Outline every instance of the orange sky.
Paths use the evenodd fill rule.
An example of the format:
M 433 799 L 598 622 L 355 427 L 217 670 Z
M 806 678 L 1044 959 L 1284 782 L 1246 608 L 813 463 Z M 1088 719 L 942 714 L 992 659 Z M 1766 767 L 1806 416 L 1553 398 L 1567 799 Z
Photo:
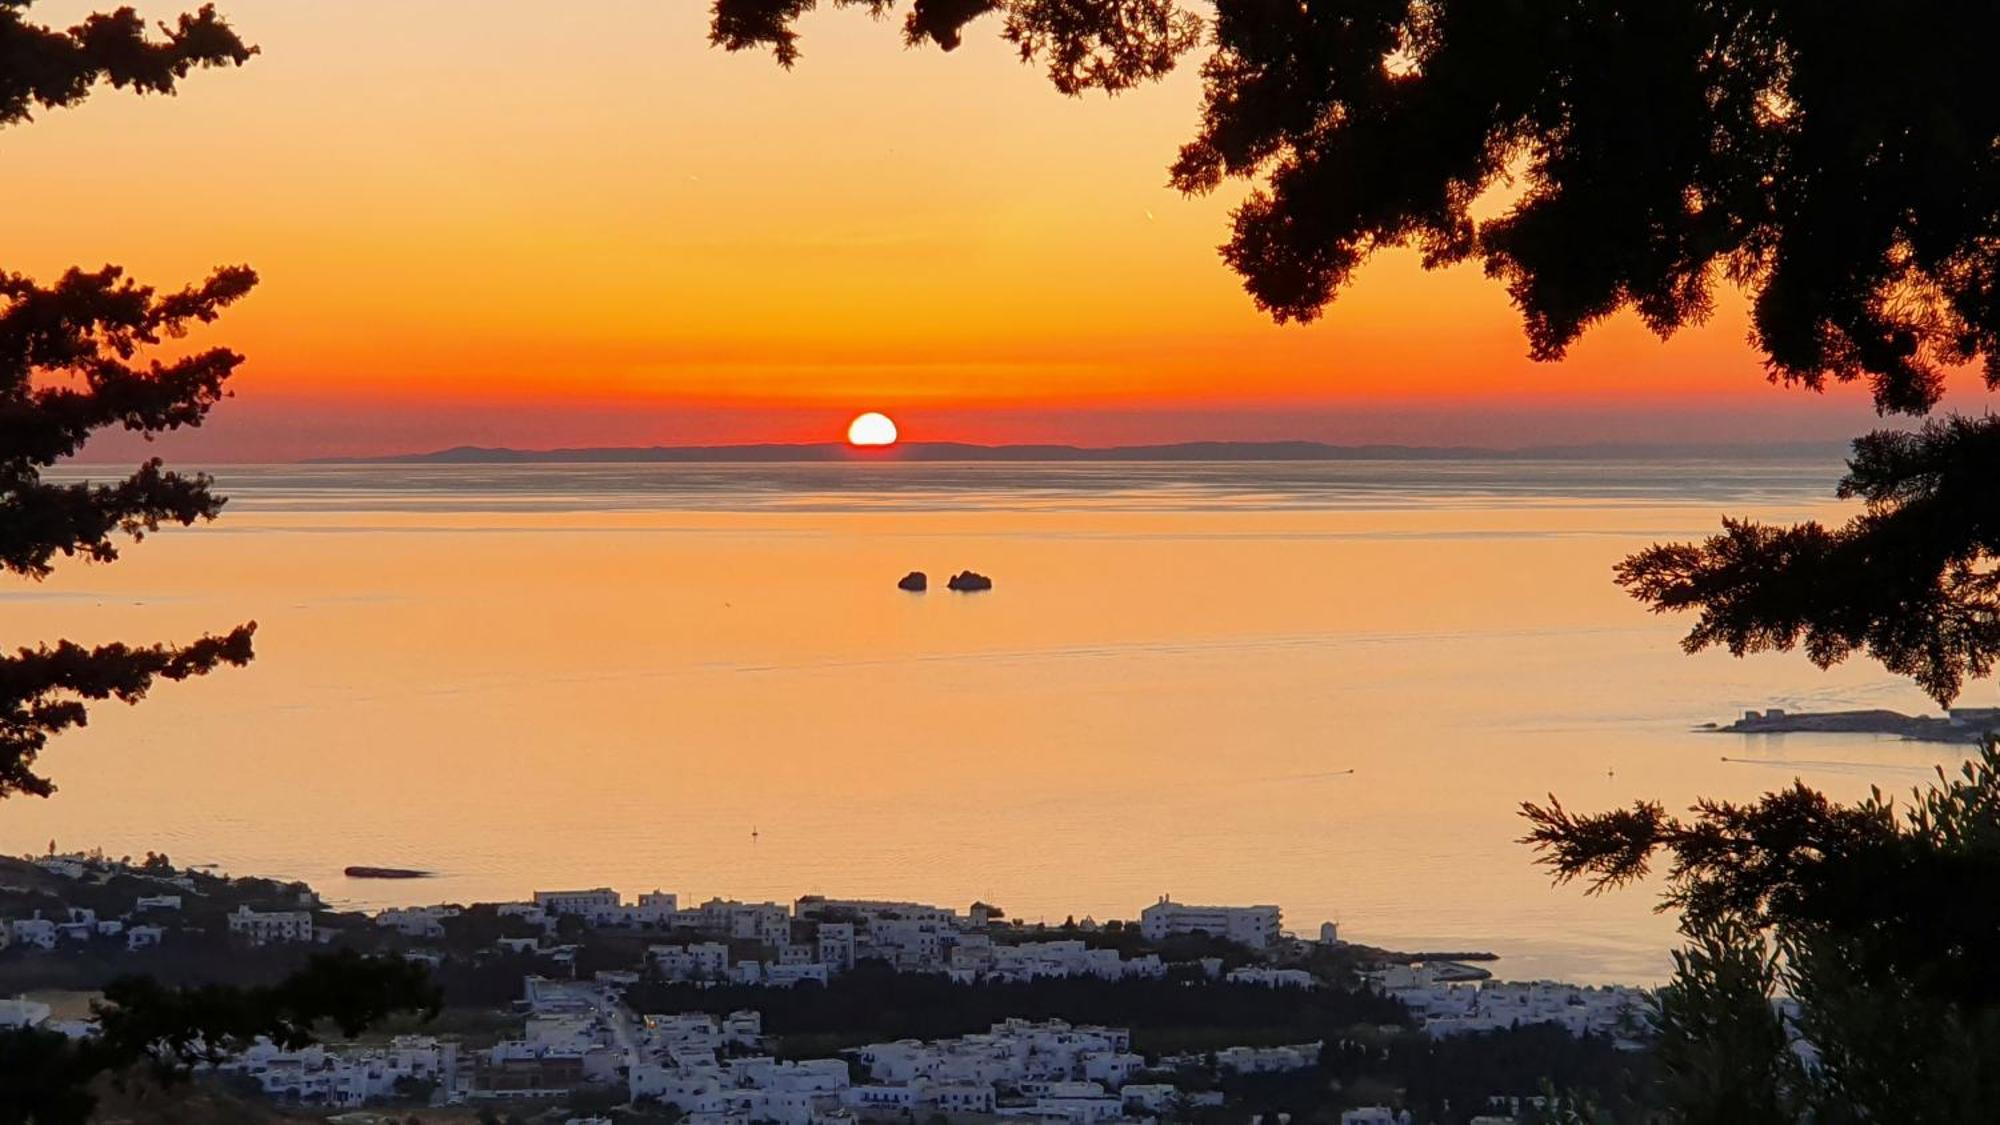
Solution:
M 1063 99 L 988 33 L 952 56 L 901 48 L 896 28 L 847 11 L 808 17 L 799 68 L 707 48 L 703 4 L 634 0 L 555 5 L 514 0 L 230 0 L 221 7 L 264 52 L 242 71 L 198 74 L 176 100 L 111 95 L 0 134 L 3 266 L 47 277 L 69 264 L 124 263 L 149 282 L 178 285 L 218 263 L 251 262 L 265 284 L 210 335 L 251 355 L 234 401 L 189 448 L 213 458 L 267 458 L 482 442 L 533 446 L 834 438 L 856 410 L 886 409 L 913 439 L 1103 443 L 1213 436 L 1506 443 L 1621 437 L 1839 436 L 1867 424 L 1867 405 L 1851 394 L 1820 401 L 1766 387 L 1734 297 L 1712 323 L 1662 346 L 1628 317 L 1594 331 L 1562 365 L 1531 364 L 1505 294 L 1473 268 L 1426 274 L 1404 253 L 1373 262 L 1319 325 L 1278 328 L 1259 315 L 1216 255 L 1230 199 L 1183 199 L 1165 186 L 1165 166 L 1199 109 L 1194 74 L 1116 98 Z M 93 5 L 43 0 L 35 16 L 67 24 Z

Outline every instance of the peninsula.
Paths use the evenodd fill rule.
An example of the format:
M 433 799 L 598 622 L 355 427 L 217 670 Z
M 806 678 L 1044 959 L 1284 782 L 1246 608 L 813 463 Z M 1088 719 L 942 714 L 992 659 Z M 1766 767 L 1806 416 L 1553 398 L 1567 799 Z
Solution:
M 1888 735 L 1911 741 L 1962 744 L 1978 743 L 1989 731 L 2000 730 L 2000 708 L 1953 708 L 1944 717 L 1908 715 L 1888 709 L 1868 709 L 1819 712 L 1791 712 L 1775 708 L 1763 711 L 1747 710 L 1740 719 L 1725 725 L 1705 724 L 1703 729 L 1736 734 L 1835 733 Z

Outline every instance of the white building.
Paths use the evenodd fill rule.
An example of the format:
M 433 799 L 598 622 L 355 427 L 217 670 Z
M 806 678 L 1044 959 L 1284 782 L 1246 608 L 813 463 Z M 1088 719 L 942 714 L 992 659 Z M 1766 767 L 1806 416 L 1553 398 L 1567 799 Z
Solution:
M 1121 1086 L 1119 1092 L 1129 1111 L 1134 1110 L 1144 1114 L 1158 1115 L 1173 1109 L 1180 1096 L 1178 1088 L 1171 1084 L 1144 1084 L 1134 1083 Z
M 996 1104 L 996 1091 L 991 1084 L 934 1085 L 928 1092 L 938 1111 L 945 1113 L 992 1113 Z
M 1174 902 L 1164 895 L 1158 902 L 1144 909 L 1140 917 L 1141 932 L 1148 941 L 1159 942 L 1171 936 L 1200 932 L 1256 948 L 1264 948 L 1281 936 L 1281 909 L 1271 905 L 1236 907 L 1193 906 Z
M 789 945 L 791 916 L 788 909 L 776 903 L 745 903 L 714 898 L 699 907 L 704 932 L 739 939 L 756 941 L 775 947 Z
M 928 918 L 899 918 L 881 917 L 868 923 L 867 942 L 873 951 L 900 969 L 928 969 L 944 966 L 946 945 L 954 933 L 950 925 Z
M 313 921 L 310 911 L 282 911 L 262 912 L 243 906 L 227 917 L 230 934 L 245 936 L 254 944 L 260 945 L 276 942 L 309 942 L 313 940 Z
M 497 916 L 516 918 L 528 924 L 538 926 L 546 930 L 553 929 L 554 920 L 541 905 L 530 902 L 497 903 L 494 908 Z
M 1601 1034 L 1636 1039 L 1647 1034 L 1649 997 L 1643 990 L 1622 986 L 1591 987 L 1548 981 L 1522 982 L 1487 981 L 1477 985 L 1446 982 L 1430 967 L 1393 967 L 1379 975 L 1376 987 L 1403 1003 L 1422 1020 L 1426 1034 L 1438 1038 L 1537 1024 L 1557 1024 L 1573 1035 Z
M 852 923 L 819 922 L 816 936 L 818 960 L 836 971 L 842 971 L 853 968 L 856 958 L 856 941 L 855 928 Z
M 647 926 L 662 927 L 671 925 L 679 912 L 677 894 L 657 890 L 639 895 L 637 905 L 632 911 L 633 920 Z
M 809 981 L 824 985 L 828 982 L 829 966 L 821 963 L 767 963 L 763 965 L 760 983 L 770 987 L 790 987 L 804 981 Z
M 722 1113 L 727 1107 L 721 1080 L 717 1074 L 699 1072 L 674 1065 L 642 1063 L 630 1068 L 628 1079 L 628 1094 L 633 1100 L 648 1099 L 676 1107 L 685 1114 Z
M 710 981 L 726 979 L 730 973 L 727 945 L 720 943 L 694 943 L 687 945 L 653 945 L 648 947 L 648 957 L 664 979 L 671 981 Z
M 8 1000 L 0 1000 L 0 1030 L 17 1030 L 39 1027 L 47 1022 L 51 1014 L 51 1008 L 47 1004 L 19 998 Z
M 405 936 L 423 939 L 439 939 L 445 936 L 444 919 L 460 916 L 461 910 L 455 906 L 438 905 L 421 907 L 393 908 L 382 910 L 375 917 L 375 923 L 379 926 L 394 928 Z
M 593 924 L 605 919 L 616 919 L 623 912 L 619 892 L 609 888 L 595 888 L 588 890 L 556 891 L 535 891 L 533 897 L 534 903 L 550 916 L 569 914 L 582 917 Z
M 38 911 L 33 918 L 14 920 L 11 925 L 13 943 L 25 947 L 31 946 L 46 950 L 54 950 L 58 937 L 58 926 L 54 921 L 41 918 Z

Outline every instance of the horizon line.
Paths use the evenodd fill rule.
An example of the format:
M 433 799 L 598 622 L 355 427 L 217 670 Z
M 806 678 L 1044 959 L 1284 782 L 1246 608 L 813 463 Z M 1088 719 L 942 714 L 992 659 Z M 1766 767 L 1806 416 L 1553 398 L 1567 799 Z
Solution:
M 1762 460 L 1844 455 L 1849 449 L 1848 441 L 1827 439 L 1784 442 L 1675 442 L 1617 441 L 1489 446 L 1379 442 L 1335 443 L 1301 439 L 1250 441 L 1218 439 L 1095 446 L 1059 442 L 994 444 L 954 441 L 902 441 L 888 447 L 855 447 L 844 441 L 790 442 L 754 442 L 689 445 L 619 445 L 530 448 L 465 444 L 412 452 L 308 457 L 289 463 L 305 465 L 517 463 L 704 462 L 830 462 L 992 460 L 1088 460 L 1289 461 L 1387 459 L 1510 459 L 1639 456 L 1748 456 Z

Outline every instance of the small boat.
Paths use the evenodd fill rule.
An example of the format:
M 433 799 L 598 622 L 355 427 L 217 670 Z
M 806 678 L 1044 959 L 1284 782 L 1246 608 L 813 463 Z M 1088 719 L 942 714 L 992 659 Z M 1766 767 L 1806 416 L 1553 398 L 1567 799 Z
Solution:
M 344 874 L 350 878 L 381 879 L 413 879 L 430 877 L 432 873 L 422 870 L 368 866 L 349 866 L 344 869 Z

